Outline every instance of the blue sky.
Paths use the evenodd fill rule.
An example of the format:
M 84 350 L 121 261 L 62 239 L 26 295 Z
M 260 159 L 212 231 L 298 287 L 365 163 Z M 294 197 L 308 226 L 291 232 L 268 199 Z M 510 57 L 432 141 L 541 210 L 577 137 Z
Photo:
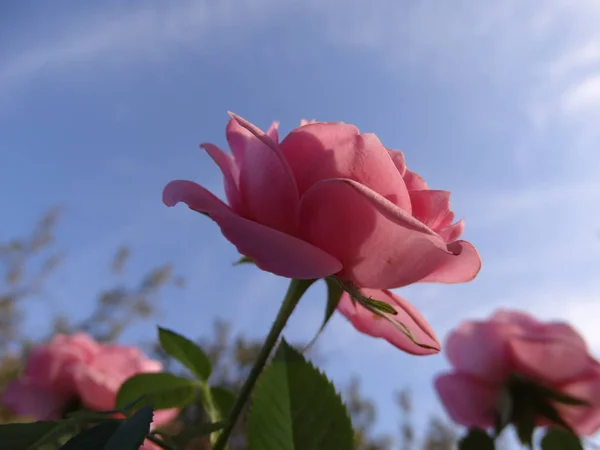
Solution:
M 363 131 L 376 133 L 387 147 L 404 150 L 410 168 L 420 173 L 434 188 L 452 190 L 453 210 L 467 221 L 465 237 L 478 247 L 485 265 L 473 283 L 453 286 L 425 284 L 402 289 L 400 293 L 421 309 L 441 338 L 463 319 L 484 317 L 500 306 L 517 307 L 546 318 L 561 318 L 574 322 L 599 356 L 600 332 L 596 324 L 600 308 L 600 126 L 600 5 L 595 0 L 565 1 L 508 0 L 497 5 L 486 2 L 385 1 L 311 0 L 283 2 L 272 0 L 239 1 L 119 2 L 110 0 L 100 3 L 21 1 L 0 12 L 0 202 L 3 211 L 0 238 L 13 236 L 34 222 L 42 210 L 59 202 L 67 207 L 59 237 L 70 258 L 52 281 L 53 297 L 30 305 L 34 325 L 56 310 L 82 315 L 93 305 L 90 295 L 107 281 L 102 265 L 121 242 L 132 245 L 136 256 L 133 273 L 141 273 L 153 261 L 171 260 L 188 281 L 188 288 L 165 297 L 160 324 L 190 335 L 204 334 L 217 314 L 229 318 L 239 330 L 257 338 L 267 331 L 287 282 L 251 267 L 231 267 L 237 255 L 212 222 L 184 207 L 166 209 L 161 202 L 161 188 L 172 179 L 193 179 L 222 196 L 221 174 L 197 146 L 204 141 L 225 147 L 224 130 L 229 109 L 264 128 L 277 119 L 284 134 L 304 119 L 353 122 Z M 335 319 L 320 339 L 328 374 L 339 383 L 360 372 L 366 393 L 375 398 L 381 410 L 379 430 L 395 432 L 397 424 L 391 391 L 407 386 L 415 392 L 416 414 L 441 413 L 431 385 L 431 377 L 448 366 L 444 356 L 417 358 L 400 353 L 385 342 L 360 335 L 340 317 Z M 315 287 L 306 297 L 285 335 L 309 340 L 318 327 L 324 303 L 324 289 Z M 154 335 L 152 322 L 132 328 L 125 338 L 132 341 Z

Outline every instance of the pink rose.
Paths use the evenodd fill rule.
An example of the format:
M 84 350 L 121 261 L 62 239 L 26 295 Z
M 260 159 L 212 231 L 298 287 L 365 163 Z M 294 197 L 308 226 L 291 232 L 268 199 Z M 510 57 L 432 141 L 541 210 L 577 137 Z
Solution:
M 225 237 L 236 246 L 240 253 L 250 258 L 262 269 L 285 277 L 301 279 L 321 278 L 332 275 L 366 288 L 389 289 L 417 282 L 461 283 L 474 279 L 482 263 L 471 243 L 457 240 L 463 229 L 462 221 L 452 224 L 453 216 L 449 208 L 449 192 L 429 189 L 417 175 L 406 169 L 402 152 L 387 150 L 374 134 L 361 134 L 355 126 L 342 123 L 306 123 L 291 131 L 280 143 L 276 123 L 265 133 L 233 113 L 226 130 L 226 137 L 233 154 L 229 155 L 210 143 L 201 145 L 223 172 L 227 204 L 199 185 L 190 181 L 173 181 L 164 188 L 163 201 L 168 207 L 184 201 L 192 210 L 206 213 L 218 224 Z
M 57 419 L 61 416 L 62 410 L 70 401 L 78 397 L 75 379 L 81 368 L 89 364 L 100 349 L 100 345 L 84 333 L 78 333 L 71 336 L 59 334 L 47 344 L 34 349 L 29 356 L 23 375 L 9 384 L 4 392 L 2 399 L 4 404 L 16 414 L 39 420 L 48 420 Z
M 58 335 L 47 344 L 39 347 L 32 352 L 27 362 L 23 376 L 9 384 L 3 394 L 3 403 L 17 414 L 39 420 L 59 419 L 65 407 L 73 400 L 78 400 L 89 410 L 109 410 L 114 408 L 117 392 L 124 381 L 137 373 L 162 371 L 162 363 L 148 359 L 140 350 L 135 347 L 99 344 L 83 333 L 78 333 L 71 336 Z M 154 412 L 153 426 L 171 422 L 179 412 L 173 409 Z
M 580 435 L 591 435 L 600 428 L 600 364 L 590 356 L 584 340 L 570 325 L 560 322 L 543 323 L 524 313 L 500 310 L 485 322 L 465 322 L 450 334 L 446 344 L 447 357 L 454 368 L 453 372 L 439 376 L 435 382 L 436 389 L 451 418 L 456 422 L 469 427 L 487 428 L 492 426 L 499 396 L 505 382 L 510 374 L 518 373 L 547 387 L 589 402 L 592 406 L 570 406 L 556 403 L 555 407 L 563 419 Z M 538 425 L 543 425 L 544 421 L 540 420 Z
M 116 395 L 122 383 L 135 374 L 150 372 L 158 372 L 162 371 L 162 365 L 159 361 L 149 360 L 137 347 L 110 345 L 101 347 L 94 357 L 76 373 L 75 380 L 77 391 L 84 406 L 92 410 L 108 410 L 115 407 Z

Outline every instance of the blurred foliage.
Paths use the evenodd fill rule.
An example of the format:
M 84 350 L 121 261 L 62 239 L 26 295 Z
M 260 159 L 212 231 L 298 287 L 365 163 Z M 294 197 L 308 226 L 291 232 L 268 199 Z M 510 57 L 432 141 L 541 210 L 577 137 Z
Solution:
M 66 256 L 56 249 L 55 234 L 62 210 L 55 208 L 44 214 L 30 233 L 0 244 L 0 351 L 0 391 L 21 372 L 28 349 L 41 343 L 32 341 L 24 326 L 28 300 L 38 297 L 51 301 L 52 296 L 45 290 L 46 282 Z M 68 333 L 83 331 L 103 342 L 112 342 L 118 339 L 123 330 L 137 320 L 147 320 L 154 314 L 165 286 L 185 287 L 184 279 L 175 275 L 171 264 L 164 264 L 148 269 L 145 275 L 131 285 L 126 282 L 127 267 L 133 252 L 127 247 L 117 248 L 113 258 L 109 263 L 114 282 L 111 286 L 94 295 L 93 309 L 84 320 L 74 321 L 67 312 L 51 318 L 48 339 L 57 332 Z M 399 436 L 379 435 L 373 431 L 378 419 L 374 403 L 362 394 L 359 379 L 355 376 L 343 390 L 343 395 L 352 418 L 356 433 L 357 450 L 447 450 L 455 447 L 457 436 L 455 429 L 438 419 L 430 419 L 423 437 L 418 440 L 411 420 L 412 406 L 410 393 L 405 390 L 397 393 L 397 402 L 401 416 Z M 229 323 L 216 319 L 211 335 L 198 337 L 197 341 L 213 361 L 211 385 L 226 387 L 237 392 L 248 374 L 260 347 L 261 342 L 234 335 Z M 186 427 L 207 421 L 207 417 L 199 403 L 185 409 L 167 431 L 177 433 Z M 166 357 L 156 342 L 146 346 L 151 354 L 165 363 L 165 369 L 176 373 L 182 370 Z M 230 442 L 229 450 L 241 450 L 246 448 L 243 430 L 244 422 L 243 417 Z M 20 420 L 0 405 L 0 422 L 15 422 Z M 206 439 L 198 439 L 190 444 L 186 450 L 205 450 L 209 447 Z M 310 357 L 313 361 L 323 359 L 313 347 Z
M 30 347 L 40 343 L 32 341 L 25 328 L 25 314 L 29 300 L 40 299 L 49 303 L 53 297 L 46 290 L 46 282 L 64 259 L 64 255 L 56 249 L 55 237 L 57 224 L 61 214 L 60 208 L 54 208 L 43 215 L 30 233 L 0 244 L 0 274 L 2 281 L 0 285 L 0 390 L 22 370 L 22 363 Z M 174 275 L 171 264 L 165 264 L 152 268 L 138 281 L 131 286 L 126 283 L 123 274 L 130 256 L 130 249 L 123 247 L 117 250 L 110 264 L 111 272 L 115 279 L 113 285 L 94 296 L 93 311 L 84 319 L 76 322 L 66 313 L 47 318 L 50 325 L 47 333 L 48 339 L 57 333 L 72 333 L 83 330 L 99 341 L 106 342 L 115 341 L 126 327 L 137 320 L 147 318 L 154 312 L 163 289 L 168 285 L 183 286 L 183 279 Z M 0 404 L 0 421 L 17 421 Z
M 22 325 L 23 317 L 22 304 L 30 298 L 41 293 L 45 282 L 47 278 L 62 260 L 62 255 L 51 247 L 55 239 L 54 232 L 61 210 L 56 208 L 44 214 L 38 223 L 28 235 L 10 240 L 5 243 L 0 243 L 0 261 L 2 281 L 0 285 L 0 352 L 4 355 L 11 348 L 11 344 L 18 344 L 28 337 L 22 335 Z

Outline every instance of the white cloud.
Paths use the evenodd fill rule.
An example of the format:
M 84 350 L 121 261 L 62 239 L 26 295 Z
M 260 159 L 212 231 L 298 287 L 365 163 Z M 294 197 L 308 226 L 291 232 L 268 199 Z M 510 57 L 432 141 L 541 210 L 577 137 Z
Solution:
M 327 23 L 328 34 L 331 39 L 346 46 L 367 48 L 391 63 L 410 63 L 446 78 L 450 75 L 464 79 L 470 76 L 497 80 L 516 79 L 526 67 L 515 67 L 515 62 L 527 62 L 527 58 L 553 34 L 565 1 L 550 1 L 543 3 L 528 1 L 508 1 L 497 3 L 458 1 L 448 3 L 410 2 L 397 2 L 390 0 L 380 0 L 371 3 L 367 10 L 360 1 L 346 3 L 342 10 L 337 2 L 313 2 L 312 6 Z M 400 70 L 411 70 L 404 65 L 399 65 Z M 578 4 L 571 9 L 580 10 L 582 4 Z
M 600 73 L 588 77 L 580 82 L 573 85 L 562 95 L 562 103 L 564 112 L 569 115 L 574 115 L 593 112 L 600 113 Z
M 46 64 L 73 62 L 93 58 L 102 63 L 109 58 L 137 57 L 164 52 L 165 47 L 173 45 L 189 45 L 192 49 L 203 46 L 202 37 L 217 29 L 227 29 L 239 34 L 273 18 L 277 12 L 298 10 L 308 13 L 323 24 L 322 30 L 334 42 L 345 46 L 365 48 L 377 53 L 384 59 L 394 63 L 404 62 L 433 70 L 444 76 L 450 73 L 464 77 L 474 73 L 489 78 L 505 77 L 511 73 L 518 76 L 514 62 L 524 61 L 561 27 L 592 29 L 595 33 L 600 9 L 594 1 L 582 1 L 572 5 L 564 0 L 551 0 L 544 3 L 512 0 L 496 4 L 460 0 L 452 3 L 398 2 L 391 0 L 376 0 L 366 8 L 360 0 L 323 2 L 316 0 L 297 1 L 284 5 L 273 0 L 260 0 L 250 3 L 239 0 L 225 0 L 218 2 L 185 0 L 176 4 L 160 7 L 152 5 L 123 13 L 100 16 L 77 17 L 75 24 L 68 24 L 62 39 L 48 39 L 40 35 L 40 44 L 8 59 L 0 73 L 0 81 L 41 70 Z M 589 45 L 574 54 L 572 46 L 554 62 L 554 72 L 563 72 L 566 67 L 576 66 L 594 59 L 599 51 L 595 42 L 590 40 Z
M 555 79 L 571 75 L 575 72 L 586 69 L 599 63 L 600 61 L 600 39 L 596 36 L 592 36 L 587 43 L 577 46 L 570 51 L 564 53 L 550 63 L 548 67 L 548 73 Z
M 61 71 L 94 63 L 94 67 L 135 62 L 142 60 L 169 59 L 174 46 L 197 51 L 216 44 L 207 38 L 215 29 L 235 31 L 235 37 L 269 19 L 277 9 L 278 3 L 265 0 L 246 2 L 237 0 L 207 1 L 185 0 L 160 7 L 153 4 L 131 11 L 99 16 L 93 14 L 76 18 L 73 22 L 66 22 L 60 38 L 40 34 L 38 44 L 9 55 L 0 68 L 0 86 L 6 88 L 21 85 L 37 75 L 48 70 Z M 227 41 L 226 35 L 219 42 Z
M 228 31 L 219 35 L 221 44 L 228 36 L 231 42 L 239 42 L 240 35 L 275 17 L 277 13 L 298 10 L 310 14 L 316 27 L 322 25 L 321 29 L 333 43 L 348 47 L 366 49 L 380 56 L 383 61 L 402 70 L 424 70 L 445 82 L 477 78 L 496 84 L 510 85 L 517 80 L 534 77 L 532 87 L 543 85 L 550 72 L 555 79 L 576 69 L 598 61 L 600 52 L 600 32 L 596 26 L 600 18 L 600 9 L 595 1 L 583 1 L 573 4 L 563 0 L 551 0 L 543 2 L 509 0 L 498 4 L 474 2 L 463 0 L 451 3 L 401 2 L 390 0 L 376 0 L 365 9 L 363 2 L 355 0 L 350 2 L 308 0 L 284 5 L 273 0 L 259 0 L 250 3 L 238 0 L 225 0 L 217 2 L 188 0 L 161 7 L 152 5 L 124 13 L 101 16 L 77 17 L 77 22 L 66 24 L 62 39 L 47 39 L 42 34 L 38 45 L 9 56 L 0 71 L 0 84 L 22 82 L 42 71 L 93 62 L 102 65 L 157 58 L 168 59 L 174 47 L 182 47 L 196 51 L 208 44 L 214 46 L 214 39 L 206 39 L 215 30 Z M 559 48 L 558 53 L 548 50 L 554 47 Z
M 585 293 L 577 293 L 565 296 L 556 300 L 556 311 L 554 314 L 555 318 L 566 321 L 573 324 L 581 333 L 596 356 L 600 358 L 600 329 L 596 320 L 600 313 L 600 288 L 596 287 L 595 290 Z
M 371 3 L 368 9 L 360 7 L 359 2 L 350 2 L 341 10 L 336 2 L 314 2 L 312 6 L 325 22 L 329 39 L 343 46 L 367 50 L 372 54 L 377 55 L 394 70 L 432 77 L 439 83 L 452 86 L 464 96 L 481 95 L 481 90 L 472 89 L 473 83 L 496 95 L 511 98 L 511 113 L 488 111 L 496 121 L 507 122 L 506 133 L 512 133 L 517 122 L 519 131 L 513 151 L 515 166 L 526 172 L 542 158 L 549 157 L 564 160 L 576 170 L 600 160 L 597 145 L 600 129 L 597 125 L 600 115 L 600 27 L 600 3 L 594 0 L 585 0 L 575 3 L 564 0 L 550 0 L 543 2 L 531 0 L 510 0 L 499 3 L 460 1 L 450 2 L 396 2 L 389 0 L 379 0 Z M 565 142 L 565 148 L 557 144 L 556 132 Z
M 485 191 L 476 193 L 462 192 L 456 195 L 464 196 L 460 203 L 467 205 L 474 213 L 472 217 L 468 217 L 468 226 L 476 229 L 494 227 L 516 220 L 522 221 L 530 219 L 541 220 L 541 216 L 548 216 L 548 227 L 568 214 L 576 214 L 580 212 L 595 214 L 599 221 L 598 225 L 600 226 L 600 212 L 587 207 L 600 202 L 600 181 L 584 179 L 573 181 L 563 181 L 559 183 L 549 183 L 517 189 L 517 188 L 503 190 Z M 562 213 L 557 217 L 556 211 Z

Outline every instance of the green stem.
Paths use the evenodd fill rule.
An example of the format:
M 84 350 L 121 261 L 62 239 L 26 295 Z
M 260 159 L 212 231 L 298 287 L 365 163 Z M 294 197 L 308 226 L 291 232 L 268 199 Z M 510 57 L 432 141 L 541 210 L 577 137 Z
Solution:
M 219 422 L 222 418 L 215 405 L 209 385 L 205 382 L 201 382 L 200 390 L 203 401 L 203 405 L 209 418 L 211 423 Z M 211 444 L 215 444 L 215 441 L 218 437 L 220 433 L 216 432 L 210 435 Z
M 249 375 L 241 389 L 229 416 L 226 427 L 222 430 L 218 439 L 212 450 L 224 450 L 227 442 L 251 393 L 256 382 L 264 367 L 288 320 L 299 301 L 302 296 L 315 280 L 300 280 L 292 279 L 275 320 L 267 336 Z

